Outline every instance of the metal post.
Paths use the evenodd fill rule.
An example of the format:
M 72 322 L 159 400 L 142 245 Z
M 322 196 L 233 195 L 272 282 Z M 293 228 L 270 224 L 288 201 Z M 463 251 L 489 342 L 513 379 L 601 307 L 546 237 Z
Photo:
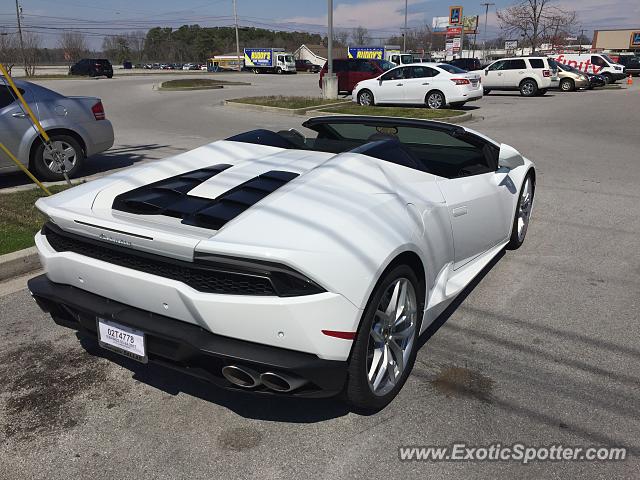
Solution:
M 408 9 L 408 0 L 405 0 L 405 8 L 404 19 L 403 48 L 403 53 L 406 53 L 406 43 L 407 29 Z
M 333 66 L 332 62 L 333 58 L 333 0 L 328 0 L 328 56 L 327 60 L 328 70 L 328 75 L 331 76 L 333 75 Z
M 488 11 L 489 7 L 495 5 L 495 3 L 483 3 L 480 5 L 485 6 L 485 18 L 483 46 L 483 60 L 486 60 L 486 49 L 487 33 L 487 29 Z
M 236 50 L 238 66 L 237 66 L 239 73 L 242 69 L 242 63 L 240 60 L 239 38 L 238 27 L 237 4 L 236 0 L 233 0 L 233 6 L 235 22 L 235 28 Z
M 28 78 L 29 75 L 27 67 L 27 61 L 25 53 L 23 36 L 22 33 L 20 13 L 20 9 L 19 4 L 17 0 L 15 2 L 16 7 L 17 23 L 18 28 L 21 52 L 23 59 L 25 74 Z

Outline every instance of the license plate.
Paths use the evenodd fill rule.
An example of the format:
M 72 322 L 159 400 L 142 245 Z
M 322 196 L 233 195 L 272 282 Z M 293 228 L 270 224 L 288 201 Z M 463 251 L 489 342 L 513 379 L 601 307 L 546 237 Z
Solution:
M 478 80 L 472 80 L 471 82 L 472 86 L 476 87 L 478 84 Z
M 146 345 L 144 332 L 104 319 L 98 318 L 97 321 L 98 338 L 100 346 L 143 363 L 147 363 L 148 359 L 146 351 Z

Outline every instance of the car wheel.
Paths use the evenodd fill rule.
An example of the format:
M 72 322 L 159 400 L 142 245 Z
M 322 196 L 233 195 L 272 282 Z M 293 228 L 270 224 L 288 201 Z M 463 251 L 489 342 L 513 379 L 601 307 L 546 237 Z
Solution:
M 521 82 L 519 90 L 522 96 L 528 97 L 532 97 L 536 95 L 538 88 L 537 84 L 534 80 L 530 79 L 526 79 Z
M 465 102 L 453 102 L 455 103 L 451 103 L 450 106 L 451 108 L 455 109 L 462 108 L 460 107 L 464 106 Z
M 491 91 L 491 89 L 483 89 L 483 95 L 485 95 L 485 96 L 489 94 Z
M 570 92 L 575 90 L 575 85 L 572 79 L 563 79 L 560 83 L 560 89 L 565 92 Z
M 282 74 L 283 72 L 282 68 L 278 67 L 277 66 L 276 73 L 278 74 Z
M 425 102 L 428 108 L 433 109 L 440 109 L 445 107 L 446 103 L 445 97 L 441 92 L 437 91 L 433 91 L 428 93 L 426 97 Z
M 532 174 L 528 174 L 525 178 L 523 185 L 520 192 L 512 226 L 512 230 L 510 240 L 507 246 L 508 249 L 517 249 L 524 243 L 531 215 L 535 190 L 535 186 Z
M 605 82 L 606 85 L 613 83 L 613 77 L 608 73 L 603 74 L 603 75 Z
M 373 106 L 374 104 L 374 97 L 371 91 L 366 89 L 363 89 L 363 90 L 359 92 L 357 99 L 359 105 L 366 106 Z
M 345 389 L 346 398 L 350 405 L 358 409 L 369 411 L 380 410 L 392 401 L 404 384 L 414 364 L 417 348 L 417 343 L 421 320 L 419 314 L 422 310 L 423 296 L 419 288 L 419 283 L 413 270 L 406 265 L 399 265 L 384 274 L 373 291 L 364 312 L 359 330 L 352 350 L 348 368 L 348 379 Z
M 59 155 L 64 164 L 65 169 L 69 177 L 74 176 L 80 169 L 84 163 L 85 155 L 81 145 L 73 137 L 66 135 L 53 135 L 51 138 L 51 143 L 55 152 Z M 40 140 L 36 140 L 37 144 L 33 154 L 32 162 L 32 166 L 39 178 L 50 181 L 56 181 L 65 180 L 59 163 L 54 160 L 54 154 L 47 150 L 44 145 Z

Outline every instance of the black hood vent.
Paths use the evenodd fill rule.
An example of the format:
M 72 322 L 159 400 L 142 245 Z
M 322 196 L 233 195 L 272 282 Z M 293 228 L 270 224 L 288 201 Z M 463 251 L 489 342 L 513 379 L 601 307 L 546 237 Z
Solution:
M 190 191 L 201 183 L 230 167 L 230 165 L 216 165 L 159 181 L 124 193 L 116 197 L 112 209 L 140 215 L 163 215 L 182 219 L 183 224 L 216 230 L 285 184 L 297 177 L 296 173 L 284 171 L 270 171 L 260 175 L 226 192 L 215 199 L 211 199 L 187 195 Z

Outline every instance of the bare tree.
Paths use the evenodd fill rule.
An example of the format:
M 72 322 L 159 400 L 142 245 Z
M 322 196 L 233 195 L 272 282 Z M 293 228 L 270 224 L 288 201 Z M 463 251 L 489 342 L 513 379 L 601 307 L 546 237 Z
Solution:
M 360 46 L 365 45 L 371 42 L 371 38 L 368 31 L 365 27 L 359 26 L 352 30 L 351 34 L 354 44 Z
M 0 34 L 0 63 L 4 64 L 10 74 L 12 68 L 19 60 L 18 39 L 16 34 L 2 31 Z
M 131 50 L 128 37 L 125 35 L 115 35 L 113 36 L 106 36 L 103 41 L 102 47 L 104 55 L 117 63 L 121 63 L 130 58 Z
M 562 29 L 569 30 L 575 22 L 576 16 L 575 11 L 566 11 L 552 4 L 553 0 L 523 0 L 517 4 L 498 11 L 497 14 L 500 25 L 504 33 L 512 37 L 522 37 L 525 43 L 529 44 L 534 53 L 545 37 L 548 38 Z
M 146 33 L 143 31 L 133 31 L 126 35 L 128 43 L 132 56 L 137 62 L 141 62 L 142 60 L 145 44 Z
M 341 47 L 346 47 L 348 43 L 349 33 L 347 30 L 341 29 L 335 29 L 333 37 L 334 45 Z
M 31 77 L 35 74 L 36 68 L 38 62 L 41 43 L 41 37 L 35 33 L 27 31 L 23 31 L 24 51 L 25 73 L 26 77 Z
M 87 54 L 88 48 L 85 36 L 82 33 L 69 31 L 65 31 L 60 36 L 58 44 L 61 49 L 62 49 L 65 60 L 71 64 L 74 63 Z

